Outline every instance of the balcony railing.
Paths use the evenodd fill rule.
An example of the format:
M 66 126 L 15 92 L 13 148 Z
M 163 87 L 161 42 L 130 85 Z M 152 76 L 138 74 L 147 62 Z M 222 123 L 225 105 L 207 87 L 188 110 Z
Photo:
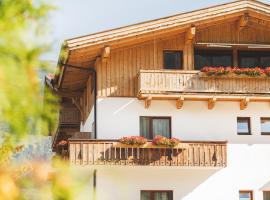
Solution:
M 172 94 L 176 93 L 193 94 L 209 94 L 232 95 L 251 95 L 258 94 L 263 95 L 267 94 L 270 95 L 270 78 L 240 77 L 217 77 L 201 76 L 199 71 L 161 70 L 140 70 L 138 77 L 138 94 Z
M 80 124 L 80 115 L 79 110 L 73 107 L 65 107 L 60 110 L 59 120 L 61 125 L 75 125 Z
M 174 148 L 166 148 L 150 146 L 151 147 L 132 147 L 124 146 L 113 140 L 69 140 L 69 155 L 70 163 L 74 165 L 111 165 L 134 166 L 171 166 L 194 167 L 226 167 L 227 161 L 227 147 L 226 142 L 181 142 L 181 144 Z

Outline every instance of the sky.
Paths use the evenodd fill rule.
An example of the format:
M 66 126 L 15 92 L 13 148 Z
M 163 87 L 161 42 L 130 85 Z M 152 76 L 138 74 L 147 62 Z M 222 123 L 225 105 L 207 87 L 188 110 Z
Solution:
M 58 60 L 59 53 L 61 45 L 64 40 L 101 31 L 150 20 L 168 16 L 206 7 L 229 2 L 231 0 L 59 0 L 53 1 L 53 5 L 57 8 L 50 15 L 49 20 L 50 32 L 50 39 L 52 42 L 52 50 L 44 56 L 44 59 L 55 62 Z M 265 3 L 270 3 L 270 0 L 264 0 Z

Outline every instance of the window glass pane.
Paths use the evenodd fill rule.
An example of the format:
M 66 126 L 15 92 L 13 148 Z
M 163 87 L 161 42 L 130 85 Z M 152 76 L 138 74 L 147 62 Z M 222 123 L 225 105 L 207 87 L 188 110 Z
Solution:
M 256 67 L 260 67 L 264 68 L 270 66 L 270 52 L 254 51 L 239 51 L 238 53 L 239 59 L 239 63 L 240 67 L 247 67 L 251 68 Z
M 182 69 L 182 52 L 180 51 L 164 51 L 164 68 L 167 69 Z
M 169 196 L 168 192 L 155 192 L 154 196 L 154 200 L 169 200 Z
M 243 68 L 251 68 L 259 66 L 259 61 L 257 57 L 241 57 L 240 60 L 240 67 Z
M 270 67 L 270 55 L 268 56 L 262 56 L 260 59 L 260 66 L 264 68 L 269 67 Z
M 148 117 L 140 117 L 140 135 L 148 139 L 152 139 L 150 137 L 150 118 Z
M 152 123 L 153 125 L 152 130 L 153 128 L 153 137 L 157 136 L 158 135 L 164 136 L 166 137 L 170 137 L 170 120 L 168 119 L 153 119 Z
M 252 200 L 252 193 L 250 192 L 239 192 L 239 200 Z
M 216 67 L 223 66 L 232 66 L 232 53 L 231 51 L 217 50 L 212 50 L 199 49 L 195 50 L 195 58 L 194 56 L 195 62 L 195 69 L 198 70 L 206 66 Z
M 237 118 L 237 133 L 240 134 L 250 134 L 250 130 L 249 129 L 250 127 L 249 122 L 249 118 Z
M 270 118 L 261 118 L 261 132 L 264 133 L 270 133 Z
M 270 191 L 264 191 L 263 194 L 263 200 L 270 200 Z
M 152 200 L 150 199 L 151 193 L 147 191 L 146 191 L 141 191 L 141 200 Z

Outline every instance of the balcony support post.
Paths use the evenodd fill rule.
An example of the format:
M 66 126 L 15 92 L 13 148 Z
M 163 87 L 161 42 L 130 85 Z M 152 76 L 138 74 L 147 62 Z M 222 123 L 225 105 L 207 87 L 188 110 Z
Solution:
M 240 103 L 240 110 L 243 110 L 247 108 L 249 100 L 249 98 L 245 98 L 241 100 Z
M 208 100 L 208 109 L 211 110 L 214 108 L 215 104 L 217 99 L 214 97 Z
M 150 96 L 148 96 L 145 100 L 145 108 L 149 108 L 151 104 L 152 97 Z
M 184 97 L 182 96 L 180 96 L 176 101 L 176 107 L 177 109 L 181 109 L 183 105 L 184 101 Z

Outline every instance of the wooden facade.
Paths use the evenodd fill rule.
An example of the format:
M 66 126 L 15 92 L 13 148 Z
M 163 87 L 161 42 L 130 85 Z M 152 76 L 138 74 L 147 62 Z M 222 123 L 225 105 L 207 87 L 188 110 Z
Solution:
M 168 38 L 164 38 L 153 40 L 140 44 L 118 49 L 112 50 L 109 58 L 104 62 L 98 60 L 96 65 L 98 77 L 98 97 L 104 97 L 109 96 L 132 97 L 136 96 L 136 77 L 141 69 L 148 70 L 163 70 L 163 50 L 178 50 L 183 51 L 184 55 L 183 70 L 194 70 L 194 62 L 191 64 L 188 63 L 190 57 L 194 60 L 194 55 L 192 50 L 189 51 L 187 45 L 185 45 L 185 34 L 178 34 Z M 228 23 L 217 25 L 199 30 L 196 32 L 196 42 L 201 43 L 237 43 L 251 43 L 253 44 L 270 43 L 270 29 L 268 30 L 255 29 L 247 27 L 242 30 L 238 35 L 236 29 L 237 22 L 232 23 Z M 197 47 L 194 43 L 192 49 Z
M 139 166 L 167 166 L 190 167 L 226 167 L 227 163 L 227 147 L 226 142 L 182 142 L 179 146 L 174 148 L 153 147 L 134 147 L 120 146 L 117 141 L 109 140 L 69 140 L 69 159 L 71 164 L 76 165 L 106 165 Z
M 265 45 L 260 48 L 256 47 L 255 51 L 270 51 L 270 6 L 260 2 L 249 0 L 241 0 L 230 3 L 159 19 L 72 39 L 65 41 L 59 60 L 59 73 L 54 82 L 58 92 L 67 96 L 78 110 L 81 122 L 85 122 L 93 108 L 94 102 L 94 85 L 93 74 L 87 68 L 96 69 L 97 98 L 116 97 L 134 97 L 145 101 L 146 108 L 150 106 L 152 99 L 176 100 L 176 107 L 181 108 L 185 100 L 198 100 L 208 101 L 208 109 L 213 109 L 216 101 L 239 101 L 241 109 L 245 109 L 250 101 L 259 101 L 270 102 L 269 78 L 223 78 L 203 77 L 195 70 L 194 52 L 198 49 L 228 50 L 232 51 L 233 66 L 238 66 L 238 52 L 242 50 L 251 51 L 249 45 Z M 163 52 L 168 50 L 175 51 L 181 51 L 183 56 L 181 70 L 170 71 L 164 69 Z M 76 68 L 69 67 L 69 65 L 80 66 Z

